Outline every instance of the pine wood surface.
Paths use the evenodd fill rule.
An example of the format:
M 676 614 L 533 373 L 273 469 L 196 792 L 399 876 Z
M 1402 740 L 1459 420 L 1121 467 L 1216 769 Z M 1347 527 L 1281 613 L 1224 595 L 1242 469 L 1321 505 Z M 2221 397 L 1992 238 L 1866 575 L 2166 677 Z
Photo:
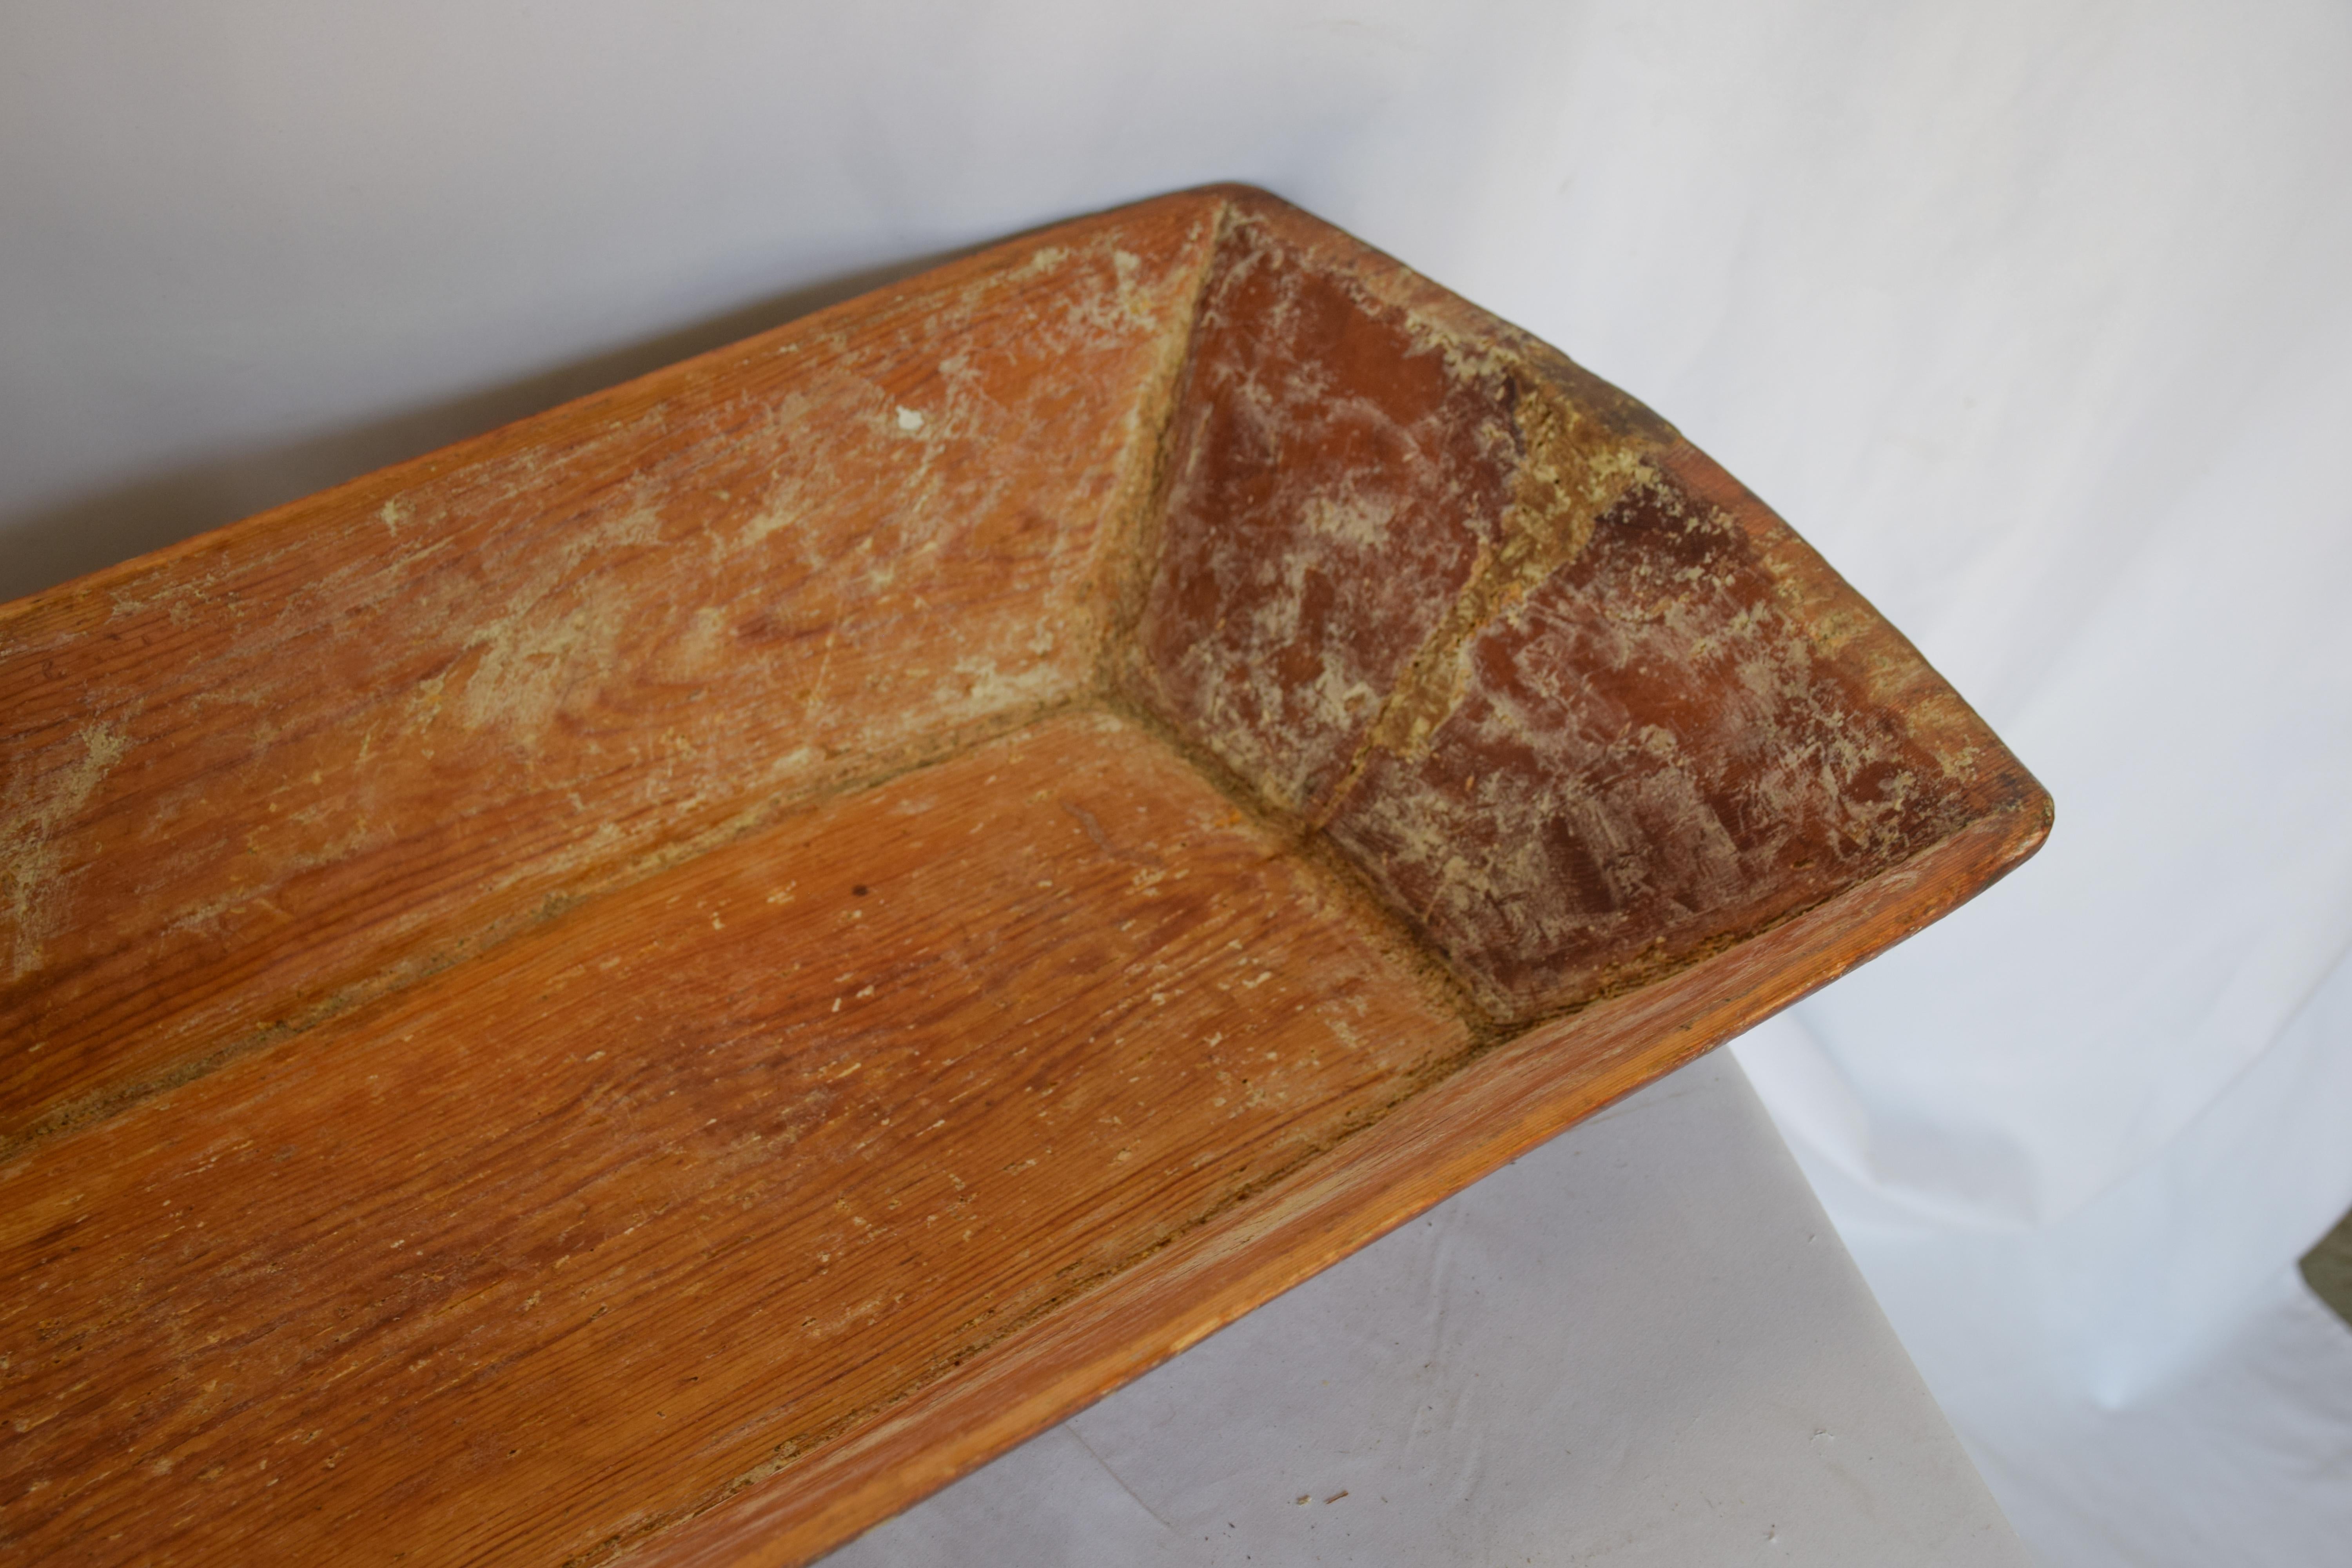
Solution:
M 1262 193 L 1223 187 L 1167 197 L 1023 238 L 740 345 L 0 610 L 0 1552 L 68 1563 L 806 1561 L 1937 916 L 2030 855 L 2048 828 L 2048 797 L 1922 659 L 1778 519 L 1650 412 L 1510 327 Z
M 1947 911 L 1965 897 L 1951 889 L 2003 873 L 2020 856 L 2006 822 L 1973 825 L 1898 870 L 1768 932 L 1713 966 L 1697 966 L 1518 1037 L 1409 1101 L 1278 1187 L 1139 1262 L 1070 1311 L 1003 1342 L 792 1470 L 792 1487 L 747 1492 L 737 1508 L 710 1510 L 667 1533 L 639 1560 L 688 1568 L 771 1568 L 804 1562 L 1114 1389 L 1622 1096 L 1701 1055 Z
M 326 1553 L 378 1519 L 413 1519 L 392 1547 L 427 1562 L 488 1554 L 560 1561 L 632 1524 L 707 1504 L 782 1445 L 802 1448 L 1145 1252 L 1381 1110 L 1467 1033 L 1328 900 L 1308 870 L 1166 752 L 1111 716 L 1062 718 L 818 808 L 600 900 L 317 1033 L 301 1050 L 255 1054 L 53 1148 L 10 1181 L 0 1277 L 42 1282 L 25 1307 L 117 1349 L 95 1364 L 74 1358 L 16 1392 L 21 1463 L 57 1478 L 16 1536 L 41 1556 L 119 1535 L 142 1553 Z M 202 1508 L 158 1522 L 146 1477 L 198 1476 Z M 126 1453 L 107 1413 L 138 1408 L 137 1446 Z
M 1123 225 L 1079 224 L 1055 247 L 1003 250 L 384 472 L 0 610 L 0 700 L 9 747 L 0 790 L 13 829 L 0 862 L 0 1037 L 18 1043 L 0 1070 L 0 1139 L 68 1122 L 457 961 L 580 899 L 724 840 L 776 802 L 904 765 L 1070 697 L 1089 680 L 1101 533 L 1143 476 L 1209 216 L 1177 204 Z

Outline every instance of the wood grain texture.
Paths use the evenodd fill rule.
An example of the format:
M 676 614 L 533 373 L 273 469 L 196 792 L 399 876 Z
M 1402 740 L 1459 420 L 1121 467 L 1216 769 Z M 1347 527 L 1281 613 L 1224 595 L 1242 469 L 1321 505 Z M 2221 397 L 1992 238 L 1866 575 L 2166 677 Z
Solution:
M 1889 670 L 1926 668 L 1785 526 L 1656 418 L 1540 345 L 1289 208 L 1239 203 L 1205 288 L 1175 428 L 1171 476 L 1128 686 L 1185 736 L 1331 841 L 1501 1023 L 1520 1024 L 1639 983 L 1907 858 L 2032 783 L 1974 764 L 1996 741 L 1941 685 L 1886 691 Z
M 1649 412 L 1520 332 L 1264 194 L 1218 187 L 1033 235 L 766 336 L 0 611 L 0 1555 L 68 1563 L 803 1563 L 1937 916 L 2032 853 L 2049 801 L 1964 702 L 1781 521 Z
M 9 1468 L 49 1482 L 11 1507 L 11 1544 L 47 1561 L 122 1562 L 260 1553 L 349 1561 L 566 1560 L 712 1503 L 760 1466 L 795 1456 L 1327 1147 L 1402 1096 L 1467 1037 L 1273 838 L 1154 743 L 1110 716 L 1072 715 L 829 804 L 607 898 L 277 1050 L 257 1053 L 0 1171 L 0 1278 L 39 1282 L 0 1309 L 16 1423 Z
M 1213 220 L 1203 202 L 1177 202 L 1018 244 L 0 612 L 0 797 L 9 827 L 0 856 L 0 1139 L 78 1113 L 456 962 L 576 900 L 738 833 L 780 802 L 906 763 L 1072 697 L 1092 678 L 1094 578 L 1107 525 L 1143 479 Z
M 2000 876 L 2032 852 L 2039 835 L 2012 817 L 1976 823 L 1906 866 L 1789 921 L 1724 956 L 1518 1037 L 1340 1145 L 1286 1184 L 1137 1264 L 1087 1300 L 1085 1311 L 1062 1314 L 1001 1345 L 811 1459 L 788 1488 L 761 1490 L 688 1523 L 626 1559 L 677 1568 L 779 1568 L 805 1562 L 1113 1390 L 1622 1096 L 1705 1053 L 1937 918 L 1967 896 L 1951 889 Z

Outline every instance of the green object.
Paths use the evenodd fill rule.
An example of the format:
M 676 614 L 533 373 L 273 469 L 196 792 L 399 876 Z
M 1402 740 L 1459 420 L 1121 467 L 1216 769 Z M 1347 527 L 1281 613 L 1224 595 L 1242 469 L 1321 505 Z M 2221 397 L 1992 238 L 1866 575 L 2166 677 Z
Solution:
M 2337 1314 L 2352 1325 L 2352 1214 L 2348 1214 L 2301 1259 L 2301 1270 L 2311 1289 Z

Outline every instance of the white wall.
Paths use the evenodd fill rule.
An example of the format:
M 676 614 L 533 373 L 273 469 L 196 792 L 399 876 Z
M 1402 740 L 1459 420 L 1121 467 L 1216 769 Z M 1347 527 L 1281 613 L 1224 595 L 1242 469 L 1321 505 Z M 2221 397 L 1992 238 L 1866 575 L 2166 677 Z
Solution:
M 1791 519 L 1976 701 L 2057 795 L 2061 827 L 2042 858 L 1970 910 L 1751 1039 L 1745 1058 L 1914 1352 L 2029 1540 L 2066 1563 L 2321 1563 L 2352 1538 L 2352 1346 L 2287 1272 L 2352 1194 L 2352 816 L 2337 804 L 2352 752 L 2352 510 L 2339 470 L 2352 409 L 2352 14 L 2333 4 L 1832 4 L 1822 0 L 1586 0 L 1586 4 L 761 5 L 719 2 L 76 5 L 19 0 L 0 12 L 0 595 L 30 590 L 799 312 L 914 263 L 1036 223 L 1210 178 L 1265 183 L 1541 333 L 1655 405 Z
M 1499 12 L 1390 3 L 1329 20 L 1297 4 L 772 5 L 710 0 L 352 5 L 247 0 L 86 6 L 17 0 L 0 25 L 0 523 L 10 544 L 0 592 L 22 592 L 841 298 L 911 262 L 1160 190 L 1227 177 L 1264 182 L 1434 264 L 1458 259 L 1471 194 L 1457 171 L 1480 164 L 1501 105 L 1480 80 Z

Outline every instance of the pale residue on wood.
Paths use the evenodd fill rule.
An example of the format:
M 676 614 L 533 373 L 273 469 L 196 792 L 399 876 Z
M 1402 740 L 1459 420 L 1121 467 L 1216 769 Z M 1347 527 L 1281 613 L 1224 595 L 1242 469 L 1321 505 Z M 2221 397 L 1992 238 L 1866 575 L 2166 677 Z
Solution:
M 84 1120 L 143 1091 L 460 960 L 582 898 L 706 850 L 801 800 L 924 762 L 1078 699 L 1093 679 L 1104 540 L 1142 490 L 1214 211 L 1202 203 L 1142 245 L 1117 226 L 1081 225 L 1064 241 L 961 264 L 961 276 L 882 307 L 878 324 L 838 309 L 752 342 L 311 500 L 17 614 L 16 684 L 82 681 L 76 701 L 105 701 L 110 680 L 170 716 L 146 750 L 168 762 L 134 800 L 49 739 L 14 750 L 6 893 L 20 1016 L 0 995 L 0 1033 L 23 1024 L 52 1061 L 12 1094 L 0 1137 Z M 210 951 L 249 953 L 278 953 L 250 982 L 154 984 Z M 85 1036 L 126 986 L 173 1012 L 89 1052 Z M 345 912 L 397 862 L 439 862 L 417 895 L 378 899 L 357 929 Z M 97 673 L 85 606 L 101 612 L 110 643 L 157 650 L 132 668 Z M 94 842 L 139 884 L 99 889 L 65 870 Z M 77 972 L 74 944 L 121 956 Z M 26 795 L 26 778 L 88 785 Z
M 19 752 L 10 758 L 8 787 L 0 796 L 0 906 L 7 917 L 1 930 L 0 964 L 14 980 L 36 972 L 42 963 L 42 943 L 65 917 L 58 830 L 84 806 L 128 750 L 129 741 L 119 722 L 106 721 L 76 728 L 70 742 L 80 753 L 59 765 L 53 753 Z

